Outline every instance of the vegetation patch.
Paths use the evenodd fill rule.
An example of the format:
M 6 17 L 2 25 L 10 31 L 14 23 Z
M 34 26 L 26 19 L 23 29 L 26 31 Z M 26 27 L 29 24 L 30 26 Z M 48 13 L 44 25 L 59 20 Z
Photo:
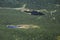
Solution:
M 60 36 L 57 36 L 57 40 L 60 40 Z

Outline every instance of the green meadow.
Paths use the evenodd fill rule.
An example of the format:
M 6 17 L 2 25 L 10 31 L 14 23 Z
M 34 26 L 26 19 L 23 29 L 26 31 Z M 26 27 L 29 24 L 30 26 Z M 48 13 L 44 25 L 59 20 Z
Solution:
M 50 6 L 48 4 L 48 8 L 45 8 L 49 11 L 54 10 L 57 10 L 57 12 L 53 13 L 52 17 L 50 13 L 51 12 L 48 13 L 44 12 L 42 13 L 47 14 L 42 16 L 29 15 L 26 13 L 15 10 L 14 10 L 0 9 L 0 40 L 60 40 L 60 9 L 59 11 L 60 8 L 59 7 L 53 8 L 51 8 L 55 6 L 54 5 Z M 30 28 L 31 29 L 17 29 L 19 28 L 11 29 L 7 28 L 7 25 L 20 25 L 21 24 L 30 24 L 37 25 L 41 28 L 34 29 Z M 55 17 L 55 20 L 52 18 Z

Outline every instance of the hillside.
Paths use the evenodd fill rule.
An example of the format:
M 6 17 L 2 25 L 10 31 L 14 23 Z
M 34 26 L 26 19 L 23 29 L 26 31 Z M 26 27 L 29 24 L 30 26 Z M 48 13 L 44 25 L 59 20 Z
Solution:
M 41 16 L 39 16 L 29 15 L 25 13 L 18 11 L 14 10 L 0 9 L 0 40 L 56 40 L 58 36 L 59 38 L 60 34 L 60 30 L 59 32 L 60 28 L 60 18 L 59 20 L 60 16 L 59 12 L 60 14 L 59 8 L 56 8 L 57 12 L 54 13 L 52 17 L 50 14 L 51 13 L 47 13 L 43 12 L 47 15 Z M 16 25 L 20 24 L 18 25 L 23 24 L 32 24 L 37 25 L 41 28 L 37 29 L 26 29 L 28 30 L 24 29 L 9 29 L 5 26 L 8 25 Z M 49 11 L 53 10 L 51 8 L 50 7 Z M 55 20 L 51 18 L 55 17 Z M 59 40 L 60 39 L 58 39 L 58 40 Z
M 28 14 L 20 11 L 17 11 L 17 10 L 11 10 L 11 9 L 10 10 L 7 10 L 7 9 L 0 9 L 0 40 L 60 40 L 60 5 L 59 4 L 55 4 L 55 1 L 53 0 L 52 1 L 44 1 L 43 0 L 40 2 L 39 0 L 38 1 L 36 1 L 36 3 L 34 3 L 32 2 L 32 4 L 31 3 L 32 0 L 31 1 L 28 1 L 26 0 L 26 2 L 22 0 L 19 2 L 20 4 L 18 4 L 19 6 L 18 7 L 20 7 L 22 4 L 26 3 L 27 4 L 27 8 L 30 8 L 30 9 L 39 9 L 40 10 L 40 9 L 45 9 L 48 10 L 48 12 L 45 12 L 43 11 L 44 14 L 46 15 L 43 15 L 43 16 L 28 15 Z M 9 29 L 9 28 L 7 28 L 7 25 L 20 25 L 20 24 L 27 24 L 28 25 L 32 24 L 32 25 L 38 25 L 40 28 L 38 28 L 37 29 L 35 28 L 35 29 L 31 28 L 30 29 L 18 29 L 17 27 L 16 29 Z M 11 3 L 10 4 L 8 4 L 10 1 L 8 2 L 6 1 L 8 3 L 4 4 L 4 2 L 2 2 L 2 4 L 1 3 L 2 0 L 0 2 L 1 7 L 11 7 L 11 6 L 14 7 L 18 6 L 15 3 L 16 1 L 12 2 L 12 0 L 11 1 L 12 2 L 12 5 L 11 5 Z M 53 13 L 53 14 L 51 14 L 52 11 L 56 10 L 56 12 Z M 23 1 L 21 4 L 20 2 Z M 52 2 L 51 4 L 50 2 Z M 4 5 L 6 5 L 4 6 Z M 43 2 L 42 1 L 43 1 Z M 12 5 L 13 5 L 13 6 Z

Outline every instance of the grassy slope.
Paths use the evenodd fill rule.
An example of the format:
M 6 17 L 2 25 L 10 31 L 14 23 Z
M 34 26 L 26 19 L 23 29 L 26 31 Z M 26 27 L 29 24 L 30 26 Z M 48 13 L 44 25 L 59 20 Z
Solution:
M 49 17 L 50 15 L 48 12 L 47 15 L 41 16 L 37 16 L 29 15 L 25 13 L 19 12 L 21 11 L 11 10 L 0 10 L 0 40 L 57 40 L 54 38 L 60 34 L 59 30 L 60 32 L 60 19 L 58 18 L 60 18 L 59 14 L 60 16 L 59 12 L 60 14 L 59 9 L 56 10 L 58 10 L 54 15 L 56 18 L 56 20 L 51 20 L 51 17 Z M 13 24 L 15 25 L 20 24 L 35 24 L 40 26 L 40 29 L 26 29 L 28 30 L 20 29 L 11 29 L 5 28 L 7 27 L 5 26 L 10 24 L 14 25 Z

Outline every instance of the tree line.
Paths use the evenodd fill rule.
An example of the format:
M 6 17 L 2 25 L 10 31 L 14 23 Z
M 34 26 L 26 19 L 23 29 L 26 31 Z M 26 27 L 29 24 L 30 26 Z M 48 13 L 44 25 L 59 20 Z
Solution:
M 34 7 L 35 4 L 39 4 L 44 5 L 48 3 L 56 3 L 60 4 L 60 0 L 0 0 L 0 7 L 18 7 L 22 6 L 23 3 L 27 3 L 28 4 L 31 6 L 33 5 Z M 34 3 L 35 2 L 37 3 Z

